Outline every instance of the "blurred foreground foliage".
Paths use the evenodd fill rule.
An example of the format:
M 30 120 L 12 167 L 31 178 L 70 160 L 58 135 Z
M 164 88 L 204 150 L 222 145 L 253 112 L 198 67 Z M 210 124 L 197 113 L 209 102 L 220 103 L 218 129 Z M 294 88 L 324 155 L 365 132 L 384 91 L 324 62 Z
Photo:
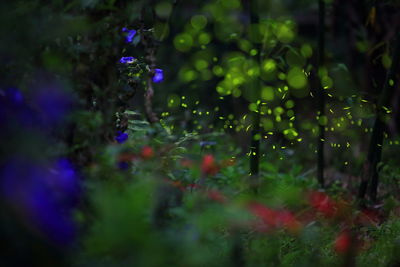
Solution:
M 247 162 L 243 157 L 227 157 L 238 153 L 223 136 L 214 136 L 216 145 L 202 147 L 199 141 L 205 137 L 198 135 L 187 137 L 184 143 L 162 131 L 155 137 L 154 129 L 150 127 L 142 138 L 134 138 L 121 145 L 114 145 L 106 149 L 93 166 L 88 169 L 87 177 L 91 177 L 86 184 L 89 194 L 90 212 L 84 210 L 77 213 L 80 222 L 88 227 L 82 241 L 82 247 L 77 254 L 76 266 L 164 266 L 168 265 L 187 266 L 237 266 L 244 264 L 251 266 L 270 264 L 281 266 L 341 266 L 349 260 L 362 266 L 383 266 L 396 263 L 399 243 L 398 209 L 388 201 L 384 213 L 373 210 L 358 210 L 352 197 L 345 189 L 332 187 L 332 196 L 316 191 L 318 187 L 310 172 L 302 168 L 294 157 L 272 163 L 267 161 L 262 164 L 260 191 L 255 197 L 248 185 Z M 216 164 L 218 172 L 207 174 L 209 169 L 205 161 L 212 151 L 214 161 L 207 164 Z M 119 163 L 127 158 L 132 159 L 122 170 Z M 150 157 L 143 153 L 150 147 L 154 150 Z M 281 157 L 280 152 L 274 152 L 273 157 Z M 293 166 L 287 171 L 287 165 Z

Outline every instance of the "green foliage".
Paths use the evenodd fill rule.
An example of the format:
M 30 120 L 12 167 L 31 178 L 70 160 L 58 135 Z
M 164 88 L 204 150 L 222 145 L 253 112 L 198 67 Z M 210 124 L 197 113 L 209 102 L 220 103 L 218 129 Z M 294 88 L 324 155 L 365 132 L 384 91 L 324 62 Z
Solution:
M 400 246 L 399 240 L 400 228 L 400 224 L 398 219 L 394 217 L 388 219 L 388 221 L 376 228 L 370 230 L 369 234 L 371 238 L 374 242 L 370 246 L 370 248 L 364 251 L 360 256 L 358 264 L 361 266 L 381 266 L 394 265 L 398 264 L 398 254 Z

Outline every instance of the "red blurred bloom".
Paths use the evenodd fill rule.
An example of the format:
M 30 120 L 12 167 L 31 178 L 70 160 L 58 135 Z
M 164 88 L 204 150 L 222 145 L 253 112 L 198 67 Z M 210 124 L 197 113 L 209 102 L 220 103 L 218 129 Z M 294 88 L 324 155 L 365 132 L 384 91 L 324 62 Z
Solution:
M 359 215 L 355 218 L 355 222 L 362 225 L 378 225 L 380 221 L 379 215 L 378 211 L 371 209 L 363 209 Z
M 205 154 L 202 160 L 201 167 L 202 173 L 206 174 L 207 175 L 215 175 L 219 170 L 219 168 L 215 161 L 214 156 L 209 154 L 206 155 Z
M 262 204 L 255 202 L 251 203 L 248 205 L 250 212 L 261 219 L 265 224 L 271 227 L 273 227 L 277 226 L 278 222 L 277 218 L 278 214 L 277 212 L 269 208 Z
M 286 210 L 274 210 L 269 208 L 264 205 L 259 203 L 254 202 L 249 204 L 249 209 L 252 214 L 260 218 L 264 225 L 259 224 L 255 225 L 258 230 L 263 232 L 269 229 L 273 228 L 282 227 L 293 233 L 297 233 L 300 229 L 301 225 L 300 223 L 290 211 Z
M 153 157 L 154 156 L 154 152 L 152 148 L 149 146 L 144 146 L 141 151 L 141 157 L 144 159 L 149 159 Z
M 128 162 L 129 161 L 134 161 L 132 160 L 136 159 L 136 155 L 132 153 L 124 152 L 118 155 L 118 161 Z
M 216 190 L 211 190 L 209 191 L 208 192 L 208 196 L 210 199 L 220 203 L 225 203 L 227 199 L 222 193 Z
M 322 213 L 324 216 L 329 217 L 333 217 L 336 215 L 337 207 L 336 203 L 326 194 L 322 192 L 312 192 L 310 195 L 309 199 L 311 206 L 315 208 L 318 212 Z
M 335 241 L 334 245 L 334 249 L 337 253 L 342 254 L 343 254 L 349 251 L 351 243 L 351 237 L 348 231 L 344 231 L 338 235 Z
M 300 229 L 301 228 L 301 224 L 300 223 L 290 211 L 286 210 L 281 210 L 283 211 L 279 211 L 278 216 L 278 221 L 279 225 L 285 228 L 291 232 L 293 233 L 297 233 Z

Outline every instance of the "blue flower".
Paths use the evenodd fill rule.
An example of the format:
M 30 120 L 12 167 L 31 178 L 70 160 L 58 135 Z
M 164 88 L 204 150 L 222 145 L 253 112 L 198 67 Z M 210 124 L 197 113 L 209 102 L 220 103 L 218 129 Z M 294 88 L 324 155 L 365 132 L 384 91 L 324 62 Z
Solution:
M 127 33 L 126 37 L 126 41 L 127 43 L 131 43 L 133 40 L 133 39 L 137 32 L 136 30 L 130 30 L 125 27 L 122 30 L 122 31 Z
M 80 192 L 79 187 L 78 176 L 69 161 L 65 159 L 61 159 L 54 164 L 48 165 L 21 158 L 14 158 L 7 161 L 0 169 L 0 189 L 1 195 L 5 198 L 5 202 L 9 207 L 19 212 L 19 219 L 26 220 L 30 227 L 41 233 L 43 237 L 55 244 L 62 246 L 67 246 L 73 244 L 75 240 L 77 228 L 72 216 L 74 210 L 77 206 Z
M 118 162 L 117 167 L 118 165 L 118 168 L 122 170 L 126 170 L 129 169 L 129 163 L 125 161 L 120 161 L 122 162 Z
M 10 100 L 13 104 L 17 104 L 18 105 L 24 102 L 24 98 L 22 94 L 18 89 L 13 87 L 10 87 L 5 90 L 5 97 Z
M 39 115 L 38 109 L 32 109 L 25 100 L 24 95 L 17 89 L 12 87 L 7 89 L 3 91 L 0 88 L 0 128 L 2 128 L 2 132 L 0 134 L 10 134 L 10 132 L 21 132 L 21 129 L 27 130 L 27 128 L 40 128 L 43 124 L 41 119 Z
M 71 94 L 63 88 L 60 84 L 55 83 L 53 84 L 51 83 L 36 89 L 34 93 L 31 97 L 31 102 L 38 112 L 38 115 L 42 121 L 43 125 L 51 126 L 58 125 L 64 121 L 72 110 L 73 104 L 73 98 Z
M 125 142 L 128 138 L 128 134 L 120 131 L 118 131 L 116 137 L 115 135 L 115 140 L 119 143 L 121 144 Z
M 59 158 L 55 163 L 51 170 L 52 174 L 57 175 L 57 182 L 53 181 L 53 187 L 55 190 L 62 191 L 66 195 L 68 195 L 70 201 L 75 201 L 80 193 L 77 176 L 78 176 L 76 171 L 72 164 L 68 159 L 64 158 Z
M 154 83 L 159 83 L 163 81 L 164 80 L 164 76 L 163 71 L 162 69 L 155 69 L 155 71 L 154 75 L 152 79 Z
M 123 64 L 128 64 L 133 63 L 136 59 L 133 57 L 122 57 L 119 62 Z
M 199 143 L 201 147 L 209 146 L 213 146 L 217 144 L 216 143 L 215 141 L 200 141 L 200 143 Z

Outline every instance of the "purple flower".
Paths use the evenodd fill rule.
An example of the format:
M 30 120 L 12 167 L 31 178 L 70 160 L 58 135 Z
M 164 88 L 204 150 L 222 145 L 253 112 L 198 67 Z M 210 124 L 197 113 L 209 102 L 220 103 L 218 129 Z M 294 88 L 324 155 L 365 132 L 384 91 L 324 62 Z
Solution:
M 29 105 L 36 111 L 38 118 L 40 118 L 42 127 L 53 127 L 57 125 L 61 125 L 65 121 L 72 110 L 75 102 L 74 94 L 67 89 L 66 85 L 56 80 L 44 76 L 40 78 L 39 83 L 34 85 L 31 90 L 30 94 L 27 98 L 29 101 Z
M 78 202 L 79 186 L 77 175 L 70 162 L 66 159 L 62 159 L 50 166 L 46 164 L 38 163 L 34 163 L 30 160 L 18 158 L 14 158 L 6 162 L 0 170 L 0 191 L 5 198 L 7 205 L 16 210 L 21 217 L 19 219 L 27 221 L 32 228 L 41 233 L 43 237 L 49 240 L 55 244 L 63 246 L 72 244 L 75 239 L 76 233 L 76 226 L 72 217 L 72 213 Z
M 212 146 L 216 145 L 216 142 L 214 141 L 200 141 L 200 146 L 203 147 L 208 146 Z
M 11 87 L 4 90 L 4 91 L 0 89 L 0 126 L 2 129 L 1 135 L 7 133 L 6 128 L 9 131 L 21 131 L 21 127 L 37 127 L 42 124 L 39 118 L 37 110 L 33 110 L 28 104 L 25 100 L 24 95 L 17 88 Z
M 14 104 L 20 105 L 19 104 L 23 103 L 24 99 L 23 95 L 22 94 L 18 89 L 13 87 L 10 87 L 5 90 L 5 97 L 9 100 Z
M 133 57 L 122 57 L 119 62 L 123 64 L 129 64 L 133 63 L 136 59 Z
M 128 138 L 128 134 L 120 131 L 118 131 L 116 137 L 115 135 L 115 140 L 119 143 L 121 144 L 125 142 Z
M 129 163 L 125 161 L 119 161 L 117 165 L 119 169 L 124 170 L 130 169 L 129 168 Z
M 122 30 L 122 31 L 127 33 L 126 36 L 126 41 L 127 43 L 131 43 L 133 40 L 133 39 L 137 32 L 136 30 L 130 30 L 125 27 Z
M 64 158 L 59 158 L 56 162 L 51 170 L 50 170 L 52 174 L 57 175 L 57 182 L 53 181 L 53 188 L 56 190 L 61 191 L 65 194 L 68 195 L 71 200 L 76 198 L 79 194 L 79 190 L 77 180 L 78 175 L 72 164 L 68 159 Z
M 163 81 L 164 80 L 164 76 L 163 71 L 162 69 L 155 69 L 153 78 L 152 79 L 154 83 L 159 83 Z

